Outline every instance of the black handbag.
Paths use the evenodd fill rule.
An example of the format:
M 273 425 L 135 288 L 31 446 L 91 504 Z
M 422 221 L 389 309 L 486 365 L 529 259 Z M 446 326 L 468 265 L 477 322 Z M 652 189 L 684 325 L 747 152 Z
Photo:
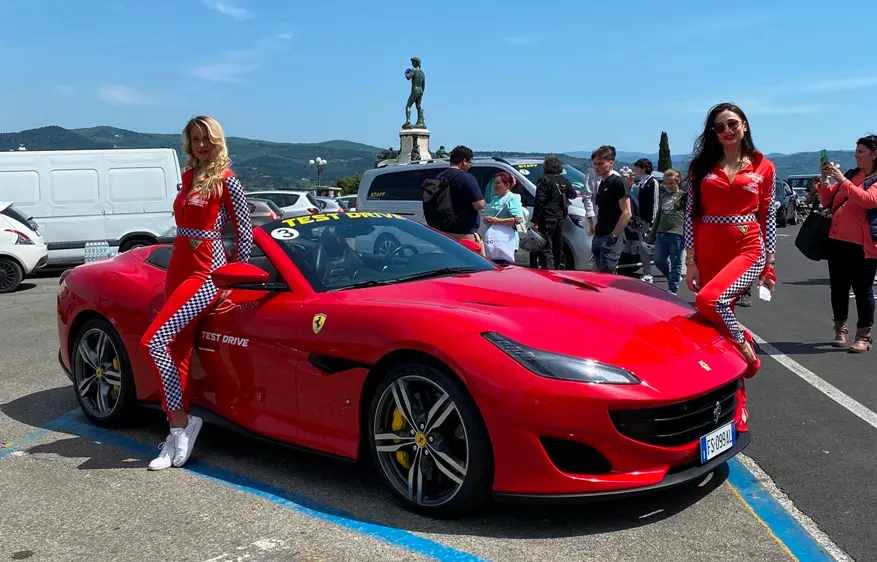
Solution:
M 800 228 L 795 240 L 795 246 L 804 256 L 813 261 L 819 261 L 828 259 L 828 243 L 832 220 L 834 196 L 827 207 L 821 210 L 815 210 L 810 212 Z

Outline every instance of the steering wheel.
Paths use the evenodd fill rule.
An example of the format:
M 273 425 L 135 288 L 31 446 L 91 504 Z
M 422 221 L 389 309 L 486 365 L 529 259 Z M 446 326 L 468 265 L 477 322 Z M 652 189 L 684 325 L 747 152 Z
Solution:
M 384 266 L 382 267 L 382 271 L 386 270 L 389 266 L 392 259 L 396 254 L 401 252 L 403 249 L 407 249 L 411 250 L 413 254 L 418 255 L 420 253 L 418 249 L 412 245 L 408 244 L 402 244 L 387 254 L 384 261 Z

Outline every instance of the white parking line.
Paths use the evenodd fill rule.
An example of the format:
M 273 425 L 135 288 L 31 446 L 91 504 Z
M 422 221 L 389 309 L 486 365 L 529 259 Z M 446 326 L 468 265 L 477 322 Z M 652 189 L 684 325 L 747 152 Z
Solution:
M 753 338 L 759 346 L 774 359 L 789 370 L 810 384 L 818 390 L 877 430 L 877 414 L 800 364 L 781 352 L 758 335 L 753 333 Z

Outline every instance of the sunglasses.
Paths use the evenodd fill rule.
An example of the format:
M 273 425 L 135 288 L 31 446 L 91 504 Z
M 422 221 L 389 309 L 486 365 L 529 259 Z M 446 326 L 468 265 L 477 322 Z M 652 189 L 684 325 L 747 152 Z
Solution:
M 724 133 L 727 129 L 731 131 L 735 131 L 741 126 L 741 120 L 731 119 L 721 123 L 717 123 L 713 126 L 713 130 L 718 134 Z

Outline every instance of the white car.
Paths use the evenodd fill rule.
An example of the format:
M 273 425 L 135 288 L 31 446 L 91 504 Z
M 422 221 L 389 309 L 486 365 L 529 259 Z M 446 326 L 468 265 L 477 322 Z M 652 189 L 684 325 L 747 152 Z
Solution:
M 261 191 L 247 192 L 247 197 L 251 197 L 272 200 L 283 212 L 284 217 L 291 217 L 304 216 L 319 213 L 322 207 L 313 194 L 307 191 L 279 190 L 265 190 Z
M 48 257 L 48 250 L 36 224 L 16 209 L 12 203 L 0 201 L 0 293 L 9 293 L 17 289 L 24 277 L 36 269 L 46 265 Z

